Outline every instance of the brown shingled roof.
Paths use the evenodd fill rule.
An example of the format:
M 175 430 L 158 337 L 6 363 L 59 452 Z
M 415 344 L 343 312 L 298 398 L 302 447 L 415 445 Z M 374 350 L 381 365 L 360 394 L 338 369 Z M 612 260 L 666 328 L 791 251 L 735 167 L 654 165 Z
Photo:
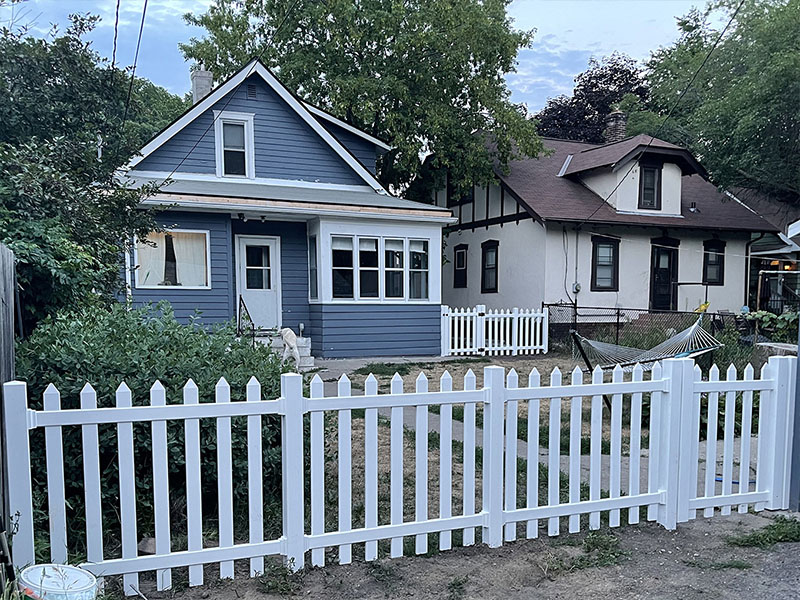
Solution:
M 601 197 L 582 184 L 576 176 L 557 176 L 568 155 L 576 156 L 596 151 L 595 157 L 606 156 L 606 149 L 614 145 L 613 155 L 620 156 L 620 150 L 636 148 L 642 142 L 636 138 L 650 136 L 639 136 L 614 144 L 601 146 L 565 140 L 545 139 L 545 147 L 553 151 L 550 155 L 511 162 L 509 175 L 499 175 L 502 181 L 535 218 L 544 221 L 558 221 L 640 225 L 679 228 L 721 229 L 747 231 L 778 231 L 777 227 L 759 216 L 747 207 L 723 193 L 700 175 L 684 176 L 682 182 L 682 217 L 619 213 Z M 696 203 L 697 212 L 688 211 L 692 202 Z M 669 144 L 674 149 L 679 147 Z

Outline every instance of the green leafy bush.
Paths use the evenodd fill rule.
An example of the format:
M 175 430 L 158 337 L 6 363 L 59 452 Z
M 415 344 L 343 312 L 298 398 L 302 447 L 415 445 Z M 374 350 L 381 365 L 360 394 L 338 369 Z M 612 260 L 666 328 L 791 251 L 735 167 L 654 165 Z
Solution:
M 201 403 L 214 401 L 214 387 L 221 376 L 231 385 L 231 401 L 244 400 L 247 380 L 253 375 L 261 382 L 263 399 L 278 398 L 282 364 L 276 353 L 266 346 L 238 339 L 232 323 L 210 329 L 194 321 L 185 326 L 177 321 L 168 302 L 156 306 L 130 311 L 123 305 L 59 314 L 42 322 L 31 337 L 17 345 L 17 377 L 28 382 L 30 406 L 41 409 L 45 387 L 51 382 L 60 390 L 62 408 L 79 408 L 79 392 L 87 381 L 96 389 L 99 407 L 115 406 L 115 390 L 123 380 L 132 389 L 134 405 L 149 405 L 149 389 L 157 379 L 166 387 L 168 404 L 182 403 L 182 388 L 190 377 L 198 385 Z M 72 551 L 82 552 L 85 530 L 81 432 L 79 427 L 64 428 L 66 494 L 68 503 L 68 537 Z M 100 455 L 104 521 L 108 550 L 113 553 L 119 537 L 119 493 L 116 426 L 100 426 Z M 140 537 L 152 531 L 153 514 L 151 424 L 135 422 L 134 429 L 138 523 Z M 185 470 L 184 427 L 182 422 L 168 422 L 168 451 L 171 518 L 174 533 L 185 531 Z M 204 516 L 212 519 L 217 515 L 216 456 L 216 419 L 201 419 L 201 460 Z M 280 494 L 280 425 L 278 417 L 263 417 L 263 465 L 265 505 Z M 232 419 L 234 503 L 234 514 L 246 515 L 247 499 L 246 417 Z M 43 432 L 37 429 L 31 443 L 36 510 L 37 530 L 46 537 L 47 507 Z M 46 539 L 40 539 L 39 551 L 46 548 Z
M 764 310 L 748 313 L 746 318 L 750 321 L 755 323 L 760 334 L 770 338 L 773 342 L 796 343 L 798 334 L 798 312 L 788 312 L 778 315 Z

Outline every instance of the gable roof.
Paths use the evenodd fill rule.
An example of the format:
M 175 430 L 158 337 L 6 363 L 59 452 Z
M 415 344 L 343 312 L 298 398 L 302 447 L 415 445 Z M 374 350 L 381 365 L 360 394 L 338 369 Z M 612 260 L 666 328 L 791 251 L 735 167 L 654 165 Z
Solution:
M 314 114 L 335 123 L 340 127 L 364 137 L 373 143 L 379 142 L 383 148 L 386 144 L 315 107 L 311 107 L 286 88 L 260 60 L 254 59 L 235 74 L 216 88 L 153 138 L 141 149 L 139 154 L 128 163 L 128 170 L 133 168 L 197 118 L 211 108 L 218 101 L 233 91 L 250 76 L 257 75 L 293 110 L 365 183 L 378 193 L 389 194 L 369 170 L 317 120 Z
M 604 224 L 654 226 L 674 228 L 717 229 L 748 231 L 778 231 L 777 227 L 761 217 L 741 202 L 721 192 L 712 184 L 699 175 L 686 176 L 682 178 L 681 217 L 639 214 L 619 213 L 601 197 L 580 182 L 577 177 L 558 176 L 568 155 L 576 156 L 587 150 L 604 148 L 580 142 L 545 138 L 544 142 L 547 149 L 552 150 L 552 154 L 533 158 L 511 161 L 508 175 L 498 174 L 500 180 L 531 215 L 541 221 L 570 222 Z M 693 202 L 698 210 L 694 212 L 688 210 Z
M 590 145 L 573 154 L 566 159 L 562 171 L 563 175 L 574 174 L 598 168 L 610 166 L 615 169 L 644 153 L 651 155 L 667 155 L 680 163 L 684 174 L 698 173 L 704 177 L 708 176 L 705 171 L 687 149 L 645 134 L 641 134 L 636 136 L 612 143 L 600 145 Z
M 390 151 L 393 147 L 380 139 L 371 135 L 341 119 L 337 118 L 326 111 L 316 106 L 305 101 L 302 102 L 305 108 L 317 117 L 322 118 L 362 138 L 385 151 Z

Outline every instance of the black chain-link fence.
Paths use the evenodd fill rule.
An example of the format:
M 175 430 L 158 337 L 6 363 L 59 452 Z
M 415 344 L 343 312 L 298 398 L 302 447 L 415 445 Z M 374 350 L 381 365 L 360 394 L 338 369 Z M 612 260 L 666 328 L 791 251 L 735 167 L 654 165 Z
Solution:
M 549 347 L 551 352 L 571 353 L 575 359 L 581 358 L 570 335 L 572 330 L 589 339 L 645 350 L 650 349 L 694 324 L 701 315 L 693 312 L 657 311 L 616 307 L 587 307 L 564 303 L 544 305 L 549 311 Z M 723 347 L 698 359 L 698 364 L 705 368 L 716 362 L 722 370 L 732 363 L 742 369 L 749 361 L 757 368 L 764 362 L 767 352 L 753 344 L 757 341 L 771 341 L 764 332 L 756 332 L 754 323 L 741 314 L 727 313 L 705 313 L 702 317 L 701 326 L 723 344 Z

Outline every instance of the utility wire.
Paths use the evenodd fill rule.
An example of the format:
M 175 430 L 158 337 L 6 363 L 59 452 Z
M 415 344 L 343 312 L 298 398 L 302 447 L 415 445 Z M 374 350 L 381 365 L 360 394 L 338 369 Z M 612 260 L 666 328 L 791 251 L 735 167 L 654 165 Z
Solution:
M 114 30 L 113 41 L 112 56 L 111 67 L 112 73 L 115 66 L 117 48 L 118 32 L 119 19 L 120 9 L 120 4 L 121 0 L 117 0 L 116 5 L 115 17 Z
M 120 135 L 122 135 L 124 131 L 124 127 L 127 119 L 133 87 L 135 79 L 135 75 L 141 43 L 147 8 L 148 0 L 144 0 L 141 20 L 136 47 L 132 69 L 123 116 L 122 125 L 120 131 Z
M 608 204 L 608 200 L 616 191 L 635 167 L 639 164 L 641 157 L 647 150 L 669 120 L 675 110 L 691 87 L 699 74 L 704 67 L 725 34 L 735 19 L 746 0 L 741 0 L 734 11 L 731 17 L 716 39 L 712 47 L 706 55 L 702 62 L 668 112 L 665 118 L 659 126 L 654 135 L 650 136 L 650 140 L 625 174 L 611 191 L 592 213 L 577 225 L 578 229 L 587 222 L 604 207 Z

